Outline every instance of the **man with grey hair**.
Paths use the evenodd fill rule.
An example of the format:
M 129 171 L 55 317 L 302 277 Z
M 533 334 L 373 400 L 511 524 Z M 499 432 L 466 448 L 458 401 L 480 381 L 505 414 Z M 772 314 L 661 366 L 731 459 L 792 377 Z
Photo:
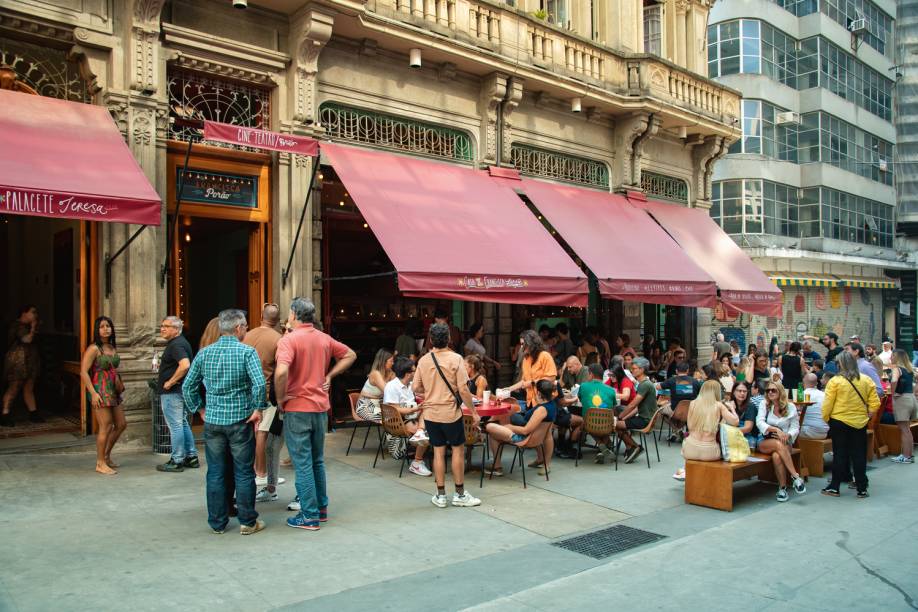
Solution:
M 718 332 L 715 337 L 716 339 L 713 345 L 713 355 L 712 362 L 717 362 L 725 354 L 732 356 L 732 350 L 730 344 L 725 341 L 724 333 Z
M 200 389 L 203 382 L 207 390 L 207 405 L 204 417 L 204 436 L 207 465 L 206 487 L 208 522 L 215 533 L 223 534 L 228 523 L 227 456 L 232 462 L 241 535 L 250 535 L 264 529 L 264 522 L 259 519 L 255 507 L 255 476 L 253 467 L 255 448 L 254 428 L 260 423 L 266 399 L 266 388 L 260 360 L 255 349 L 242 343 L 247 329 L 245 314 L 241 310 L 232 309 L 219 312 L 220 339 L 201 350 L 193 361 L 182 388 L 185 402 L 189 412 L 195 412 L 203 406 Z
M 299 510 L 297 515 L 287 520 L 287 526 L 316 532 L 320 527 L 320 522 L 328 521 L 328 503 L 324 457 L 324 443 L 330 405 L 329 392 L 333 378 L 349 369 L 356 359 L 355 351 L 314 327 L 316 307 L 312 301 L 301 297 L 295 297 L 291 304 L 287 325 L 293 330 L 278 341 L 274 377 L 278 407 L 284 414 L 284 435 L 296 476 L 297 499 L 287 509 Z M 332 358 L 336 364 L 331 367 Z
M 160 335 L 168 342 L 162 354 L 158 374 L 158 383 L 163 415 L 170 432 L 171 456 L 168 462 L 156 466 L 157 470 L 163 472 L 181 472 L 186 468 L 196 468 L 200 466 L 193 433 L 188 422 L 182 394 L 182 383 L 191 365 L 192 351 L 191 345 L 182 334 L 184 324 L 178 316 L 168 316 L 161 322 Z
M 642 357 L 634 360 L 632 364 L 632 372 L 638 382 L 634 395 L 627 405 L 622 410 L 616 425 L 619 436 L 626 446 L 625 457 L 625 463 L 631 463 L 645 450 L 634 441 L 630 432 L 644 428 L 648 425 L 656 410 L 656 391 L 655 386 L 647 377 L 646 372 L 649 367 L 649 361 Z

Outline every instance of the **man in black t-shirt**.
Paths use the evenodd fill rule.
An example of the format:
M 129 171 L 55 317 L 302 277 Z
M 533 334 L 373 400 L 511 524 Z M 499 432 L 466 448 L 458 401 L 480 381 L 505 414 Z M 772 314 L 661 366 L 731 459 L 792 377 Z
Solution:
M 668 418 L 672 416 L 676 408 L 681 401 L 691 401 L 696 399 L 701 387 L 702 383 L 689 374 L 689 364 L 685 361 L 679 361 L 675 367 L 675 376 L 672 377 L 656 385 L 657 389 L 669 391 L 670 395 L 670 403 L 668 407 L 663 407 L 662 414 Z
M 188 422 L 182 392 L 182 383 L 191 365 L 192 351 L 190 344 L 181 333 L 183 326 L 182 320 L 175 316 L 168 316 L 162 322 L 160 330 L 161 336 L 168 341 L 161 357 L 158 375 L 158 386 L 163 414 L 170 431 L 171 447 L 171 456 L 168 462 L 157 466 L 157 471 L 168 472 L 181 472 L 186 468 L 196 468 L 200 466 L 194 437 Z

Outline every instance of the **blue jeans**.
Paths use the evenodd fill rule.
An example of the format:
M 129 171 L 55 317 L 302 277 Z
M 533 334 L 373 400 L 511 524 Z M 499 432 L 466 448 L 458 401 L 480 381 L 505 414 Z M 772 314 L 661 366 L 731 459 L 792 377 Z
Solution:
M 284 429 L 285 439 L 295 472 L 295 484 L 301 507 L 301 515 L 308 520 L 317 520 L 319 516 L 319 509 L 327 507 L 328 503 L 324 457 L 325 430 L 328 420 L 326 413 L 300 412 L 284 412 Z
M 188 423 L 183 397 L 181 393 L 166 393 L 161 395 L 161 404 L 164 417 L 170 431 L 171 447 L 171 458 L 174 463 L 182 463 L 185 458 L 197 456 L 193 432 Z
M 255 496 L 256 492 L 254 468 L 255 438 L 252 425 L 243 421 L 228 425 L 216 425 L 205 422 L 204 430 L 205 452 L 207 462 L 206 493 L 209 526 L 214 529 L 225 529 L 228 522 L 228 492 L 232 486 L 228 480 L 232 479 L 235 486 L 236 503 L 238 510 L 238 519 L 241 525 L 252 526 L 259 514 L 255 511 Z M 231 459 L 232 475 L 228 474 L 227 463 Z

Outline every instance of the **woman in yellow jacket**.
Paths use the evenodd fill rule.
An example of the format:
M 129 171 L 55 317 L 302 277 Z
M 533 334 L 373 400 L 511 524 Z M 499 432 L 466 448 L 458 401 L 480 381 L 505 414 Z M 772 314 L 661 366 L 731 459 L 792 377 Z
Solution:
M 880 403 L 875 384 L 868 376 L 860 374 L 857 361 L 850 352 L 845 351 L 835 357 L 840 371 L 827 383 L 822 409 L 823 418 L 829 425 L 829 436 L 832 440 L 834 456 L 831 481 L 821 494 L 839 497 L 839 485 L 852 464 L 858 499 L 868 498 L 867 488 L 868 482 L 866 475 L 867 426 L 871 414 L 879 409 Z

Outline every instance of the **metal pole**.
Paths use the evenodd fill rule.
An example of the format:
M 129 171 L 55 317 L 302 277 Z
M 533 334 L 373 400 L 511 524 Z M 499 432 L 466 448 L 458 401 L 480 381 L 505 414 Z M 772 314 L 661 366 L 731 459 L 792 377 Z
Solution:
M 118 258 L 140 234 L 148 225 L 142 225 L 126 242 L 114 255 L 106 256 L 105 263 L 106 297 L 110 297 L 112 280 L 111 282 L 112 267 L 114 260 Z
M 316 155 L 313 159 L 313 170 L 300 218 L 292 245 L 286 268 L 282 272 L 282 289 L 286 288 L 286 283 L 291 271 L 292 263 L 303 223 L 319 169 L 320 156 Z
M 161 288 L 164 288 L 167 275 L 171 272 L 169 263 L 174 235 L 176 230 L 185 183 L 185 179 L 188 169 L 191 150 L 196 136 L 192 134 L 189 138 L 182 170 L 179 177 L 176 198 L 176 204 L 172 222 L 168 228 L 165 260 L 161 269 L 160 282 Z

